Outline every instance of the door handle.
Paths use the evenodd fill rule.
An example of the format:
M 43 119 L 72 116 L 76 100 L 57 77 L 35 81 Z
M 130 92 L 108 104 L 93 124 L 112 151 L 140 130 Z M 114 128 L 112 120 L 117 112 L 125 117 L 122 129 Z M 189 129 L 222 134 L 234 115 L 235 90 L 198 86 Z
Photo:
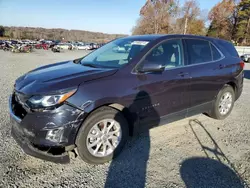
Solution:
M 184 77 L 190 74 L 186 72 L 181 72 L 177 75 L 183 77 Z
M 220 64 L 219 67 L 221 69 L 225 68 L 225 65 Z

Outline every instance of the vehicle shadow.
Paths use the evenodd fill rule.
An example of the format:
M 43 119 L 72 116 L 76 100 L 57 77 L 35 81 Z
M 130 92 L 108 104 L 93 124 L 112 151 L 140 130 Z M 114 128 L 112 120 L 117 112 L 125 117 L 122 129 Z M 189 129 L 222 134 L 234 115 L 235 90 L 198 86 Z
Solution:
M 244 78 L 249 79 L 250 79 L 250 70 L 244 70 Z
M 145 187 L 146 179 L 147 163 L 149 158 L 150 146 L 150 140 L 149 129 L 143 129 L 143 132 L 135 132 L 138 130 L 134 130 L 135 134 L 138 134 L 138 136 L 132 138 L 126 145 L 123 152 L 116 158 L 110 164 L 105 184 L 105 188 L 115 187 L 116 188 L 123 187 L 134 188 L 132 187 L 141 188 Z M 133 102 L 128 109 L 132 109 L 132 111 L 141 111 L 142 107 L 148 106 L 152 106 L 150 97 L 146 91 L 140 91 L 136 96 Z M 158 114 L 154 108 L 150 108 L 150 115 L 154 116 L 155 122 L 154 120 L 154 125 L 158 125 L 160 119 Z M 137 113 L 129 114 L 130 120 L 129 124 L 134 125 L 138 122 L 139 116 Z M 124 113 L 127 113 L 125 108 Z
M 209 187 L 235 187 L 239 188 L 244 187 L 244 180 L 240 176 L 240 175 L 234 167 L 234 166 L 226 156 L 221 149 L 212 136 L 200 121 L 196 119 L 189 121 L 189 125 L 196 139 L 200 145 L 206 157 L 195 157 L 187 159 L 182 162 L 180 170 L 181 177 L 183 180 L 187 188 L 191 187 L 193 188 L 198 187 L 196 188 Z M 208 140 L 206 143 L 212 143 L 214 147 L 208 147 L 203 144 L 198 136 L 197 131 L 195 131 L 194 126 L 198 126 L 206 133 Z M 208 157 L 212 154 L 215 159 Z

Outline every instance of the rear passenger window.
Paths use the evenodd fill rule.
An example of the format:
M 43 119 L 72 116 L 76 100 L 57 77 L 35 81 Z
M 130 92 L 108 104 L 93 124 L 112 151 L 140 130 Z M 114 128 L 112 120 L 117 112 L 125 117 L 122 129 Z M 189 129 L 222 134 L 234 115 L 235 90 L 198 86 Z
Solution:
M 213 57 L 213 61 L 219 60 L 221 58 L 221 54 L 220 53 L 215 47 L 212 43 L 211 45 L 211 48 Z
M 190 39 L 186 39 L 187 51 L 188 52 L 189 64 L 198 64 L 212 61 L 212 55 L 211 51 L 210 44 L 208 41 L 202 40 Z

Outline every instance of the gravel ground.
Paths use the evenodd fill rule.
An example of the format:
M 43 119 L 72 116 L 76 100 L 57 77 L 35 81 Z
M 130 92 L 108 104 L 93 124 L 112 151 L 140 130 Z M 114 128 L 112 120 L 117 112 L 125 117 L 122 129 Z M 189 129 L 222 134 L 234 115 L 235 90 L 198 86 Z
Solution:
M 250 98 L 247 94 L 250 93 L 250 74 L 246 71 L 246 75 L 243 94 L 237 102 L 231 115 L 225 121 L 219 121 L 211 119 L 203 115 L 199 115 L 163 126 L 152 129 L 150 131 L 142 133 L 137 138 L 132 138 L 126 146 L 124 152 L 113 162 L 102 165 L 89 165 L 81 161 L 79 157 L 72 159 L 70 164 L 64 165 L 55 164 L 31 157 L 23 153 L 10 135 L 10 127 L 8 111 L 8 95 L 11 93 L 15 79 L 22 74 L 39 66 L 60 61 L 80 57 L 86 52 L 80 51 L 69 51 L 62 53 L 53 53 L 50 51 L 39 50 L 29 54 L 16 54 L 0 51 L 0 85 L 2 90 L 0 97 L 0 187 L 23 187 L 27 188 L 40 187 L 122 187 L 126 188 L 135 187 L 234 187 L 249 187 L 250 182 Z M 246 69 L 250 71 L 250 65 L 246 65 Z

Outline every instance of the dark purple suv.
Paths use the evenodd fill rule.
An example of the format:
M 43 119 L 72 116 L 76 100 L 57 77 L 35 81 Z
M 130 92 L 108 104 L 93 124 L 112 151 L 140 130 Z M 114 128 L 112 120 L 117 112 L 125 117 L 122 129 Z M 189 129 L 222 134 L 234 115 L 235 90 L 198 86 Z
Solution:
M 242 93 L 243 83 L 243 72 L 244 64 L 232 44 L 226 41 L 212 38 L 186 35 L 145 35 L 143 36 L 133 36 L 117 39 L 105 45 L 82 58 L 71 61 L 62 62 L 41 67 L 27 73 L 16 80 L 14 90 L 9 100 L 9 107 L 12 123 L 12 135 L 26 153 L 39 158 L 61 163 L 69 162 L 69 151 L 76 151 L 85 162 L 96 164 L 103 163 L 109 161 L 120 153 L 129 136 L 142 129 L 159 125 L 171 121 L 202 113 L 216 119 L 224 119 L 230 114 L 235 102 Z

